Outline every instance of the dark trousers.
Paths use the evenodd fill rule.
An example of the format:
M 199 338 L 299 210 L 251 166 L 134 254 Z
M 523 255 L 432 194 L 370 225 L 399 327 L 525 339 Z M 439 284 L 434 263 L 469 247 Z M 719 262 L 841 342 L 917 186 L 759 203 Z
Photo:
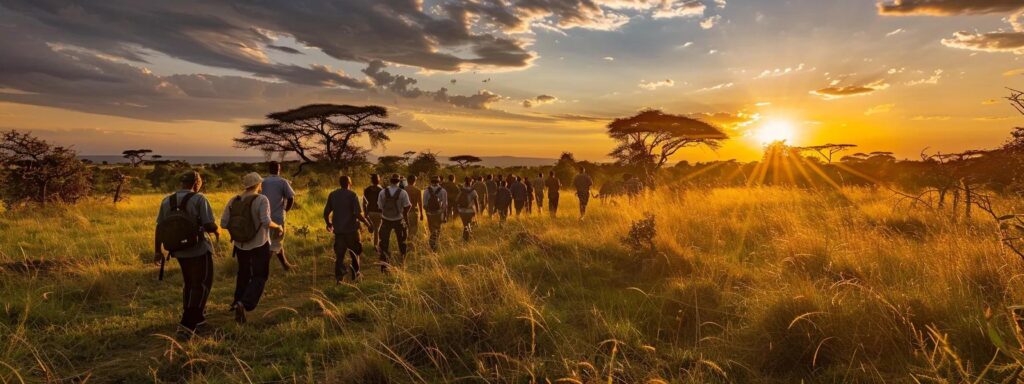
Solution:
M 557 213 L 559 201 L 559 194 L 557 191 L 552 193 L 550 192 L 548 193 L 549 213 L 553 216 Z
M 444 214 L 442 213 L 427 213 L 427 224 L 429 235 L 429 245 L 432 251 L 436 251 L 438 248 L 439 237 L 440 237 Z
M 183 327 L 194 330 L 199 323 L 205 321 L 205 308 L 212 285 L 214 271 L 212 255 L 208 254 L 202 256 L 190 258 L 177 258 L 182 274 L 184 282 L 183 293 L 183 311 L 180 323 Z
M 498 211 L 497 202 L 497 195 L 495 194 L 489 194 L 488 197 L 488 201 L 487 205 L 489 216 L 491 216 Z M 482 210 L 481 213 L 483 212 Z
M 391 234 L 393 231 L 397 239 L 400 254 L 403 259 L 407 252 L 407 246 L 406 242 L 407 238 L 407 230 L 404 220 L 390 220 L 384 219 L 381 226 L 380 232 L 380 261 L 387 263 L 389 256 L 389 246 Z
M 524 208 L 526 204 L 526 200 L 514 200 L 513 205 L 514 203 L 515 213 L 517 216 L 520 215 Z
M 269 277 L 269 267 L 271 255 L 269 242 L 262 246 L 249 250 L 242 250 L 238 248 L 234 248 L 234 253 L 238 263 L 238 271 L 236 277 L 236 286 L 234 294 L 234 302 L 241 302 L 246 310 L 251 311 L 255 309 L 263 293 L 267 281 Z
M 468 242 L 470 239 L 473 225 L 473 221 L 475 214 L 474 212 L 459 212 L 459 215 L 463 224 L 463 240 Z
M 585 191 L 578 191 L 577 194 L 579 201 L 579 207 L 580 215 L 582 216 L 586 213 L 586 209 L 589 202 L 590 196 L 589 191 L 583 192 Z
M 540 214 L 540 210 L 544 208 L 543 207 L 544 196 L 543 192 L 539 192 L 541 193 L 535 193 L 535 201 L 537 205 L 538 211 Z
M 344 277 L 345 271 L 345 258 L 346 254 L 350 256 L 350 270 L 352 278 L 355 279 L 360 270 L 359 259 L 363 251 L 359 231 L 348 233 L 335 233 L 333 248 L 336 256 L 335 269 L 335 279 L 340 280 Z

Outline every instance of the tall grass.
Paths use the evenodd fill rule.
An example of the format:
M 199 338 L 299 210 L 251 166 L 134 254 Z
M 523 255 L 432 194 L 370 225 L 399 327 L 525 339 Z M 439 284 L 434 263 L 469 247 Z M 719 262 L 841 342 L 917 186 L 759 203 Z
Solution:
M 85 379 L 92 381 L 341 382 L 436 382 L 440 381 L 628 383 L 649 382 L 902 382 L 976 379 L 985 368 L 1012 362 L 1010 355 L 996 353 L 984 311 L 1021 303 L 1020 261 L 1000 247 L 995 226 L 980 216 L 972 222 L 954 222 L 929 212 L 894 209 L 894 198 L 878 191 L 853 189 L 824 193 L 778 188 L 662 190 L 631 200 L 593 201 L 586 221 L 576 220 L 576 197 L 565 191 L 558 219 L 536 213 L 501 224 L 484 218 L 471 243 L 462 245 L 458 224 L 446 224 L 440 253 L 427 253 L 422 229 L 409 258 L 388 277 L 373 268 L 373 250 L 363 257 L 365 279 L 357 284 L 334 285 L 329 237 L 322 229 L 323 191 L 306 191 L 289 218 L 288 250 L 299 269 L 285 274 L 274 264 L 264 302 L 244 327 L 235 326 L 226 310 L 233 287 L 233 261 L 222 250 L 210 306 L 211 330 L 188 342 L 173 338 L 180 301 L 180 276 L 171 262 L 165 282 L 156 282 L 156 270 L 148 265 L 157 195 L 138 196 L 116 208 L 101 202 L 0 213 L 0 303 L 0 377 L 9 382 Z M 650 213 L 656 218 L 655 251 L 630 249 L 624 239 L 632 223 Z M 1012 373 L 990 368 L 982 379 L 999 381 Z M 211 194 L 217 215 L 231 194 Z M 998 203 L 1011 210 L 1022 202 L 1009 199 Z M 1010 334 L 1004 323 L 994 323 L 995 330 Z

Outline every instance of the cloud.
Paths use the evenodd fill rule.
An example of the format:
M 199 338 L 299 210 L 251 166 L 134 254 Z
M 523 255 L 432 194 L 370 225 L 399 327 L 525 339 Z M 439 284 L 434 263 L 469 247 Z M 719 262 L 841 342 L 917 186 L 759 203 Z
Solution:
M 459 132 L 458 130 L 437 128 L 433 126 L 413 112 L 402 110 L 391 110 L 388 116 L 396 123 L 400 124 L 402 127 L 402 131 L 421 133 L 435 133 L 439 134 L 450 133 L 455 133 Z
M 674 4 L 666 4 L 658 8 L 653 14 L 653 18 L 658 19 L 684 17 L 694 17 L 703 15 L 707 6 L 699 1 L 687 1 L 677 2 Z
M 891 37 L 896 35 L 901 34 L 906 32 L 905 29 L 901 28 L 896 29 L 886 34 L 886 37 Z
M 615 59 L 615 58 L 610 56 L 606 56 L 602 58 L 602 59 L 606 61 L 614 61 Z
M 641 80 L 638 86 L 646 90 L 655 90 L 662 87 L 673 87 L 675 83 L 673 80 L 669 79 L 664 79 L 666 80 L 654 81 L 649 82 L 645 80 Z
M 863 113 L 866 115 L 872 115 L 888 113 L 895 109 L 896 105 L 891 103 L 889 104 L 883 104 L 875 106 L 870 108 Z
M 603 117 L 582 115 L 574 114 L 559 114 L 557 115 L 551 115 L 551 117 L 561 120 L 574 121 L 600 122 L 613 120 L 614 118 Z
M 948 47 L 963 49 L 982 52 L 1002 52 L 1020 54 L 1024 54 L 1024 32 L 1019 31 L 1011 32 L 972 33 L 972 32 L 961 31 L 954 33 L 953 38 L 942 39 L 941 43 Z
M 761 79 L 775 77 L 779 77 L 787 75 L 796 73 L 803 72 L 806 68 L 804 63 L 801 63 L 795 67 L 778 68 L 772 69 L 767 69 L 761 72 L 758 76 L 754 77 L 754 79 Z M 814 68 L 809 70 L 812 71 L 816 69 Z
M 879 80 L 874 82 L 862 85 L 839 86 L 834 84 L 828 87 L 812 91 L 811 92 L 812 94 L 817 95 L 829 100 L 833 99 L 865 95 L 886 89 L 890 86 L 882 80 Z
M 1014 118 L 1015 117 L 1010 117 L 1005 116 L 1001 117 L 977 117 L 972 119 L 972 120 L 982 122 L 999 122 L 1009 120 Z
M 727 112 L 705 113 L 691 113 L 686 116 L 697 119 L 729 130 L 738 131 L 743 129 L 749 127 L 761 119 L 760 114 L 754 113 L 753 114 L 741 111 L 734 113 Z
M 705 29 L 705 30 L 713 28 L 715 25 L 721 21 L 721 15 L 715 15 L 702 20 L 700 23 L 701 28 Z
M 477 93 L 469 96 L 453 95 L 448 95 L 447 88 L 442 88 L 431 95 L 435 101 L 452 104 L 452 105 L 471 109 L 486 109 L 492 104 L 501 100 L 501 96 L 486 90 L 481 90 Z
M 735 83 L 729 82 L 727 83 L 722 83 L 707 87 L 696 90 L 695 93 L 696 93 L 719 90 L 733 87 Z
M 938 84 L 941 79 L 943 74 L 943 70 L 937 68 L 930 77 L 917 80 L 910 81 L 905 84 L 909 86 L 926 85 L 933 85 Z
M 553 103 L 557 101 L 557 97 L 549 95 L 543 94 L 530 99 L 523 100 L 522 105 L 525 108 L 532 108 L 530 107 L 541 105 Z
M 1005 13 L 1021 9 L 1024 5 L 1018 0 L 895 0 L 879 2 L 877 6 L 880 14 L 885 15 L 925 15 L 942 16 L 972 14 Z

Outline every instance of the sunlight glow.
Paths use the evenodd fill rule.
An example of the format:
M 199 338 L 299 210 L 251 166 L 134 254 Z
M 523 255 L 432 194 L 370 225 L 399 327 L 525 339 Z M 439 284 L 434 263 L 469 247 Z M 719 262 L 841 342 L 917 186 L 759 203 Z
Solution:
M 797 131 L 791 122 L 784 120 L 768 120 L 758 128 L 755 134 L 756 139 L 762 144 L 768 144 L 779 141 L 791 143 L 795 137 Z

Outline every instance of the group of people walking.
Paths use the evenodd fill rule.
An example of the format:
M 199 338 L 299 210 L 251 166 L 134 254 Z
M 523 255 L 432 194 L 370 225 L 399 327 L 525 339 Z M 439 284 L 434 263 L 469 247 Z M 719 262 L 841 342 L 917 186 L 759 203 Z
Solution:
M 348 276 L 354 282 L 361 278 L 360 261 L 363 251 L 360 229 L 366 228 L 379 258 L 380 271 L 387 273 L 390 266 L 404 261 L 409 249 L 409 239 L 419 237 L 421 222 L 426 222 L 429 248 L 438 251 L 443 225 L 457 216 L 461 220 L 463 241 L 470 242 L 476 221 L 481 215 L 497 216 L 500 226 L 513 214 L 517 216 L 543 210 L 546 196 L 549 214 L 553 217 L 557 215 L 562 184 L 553 171 L 546 177 L 542 172 L 532 179 L 515 175 L 493 175 L 467 176 L 458 184 L 454 175 L 430 177 L 428 185 L 421 189 L 416 174 L 405 177 L 395 174 L 389 175 L 384 186 L 378 174 L 370 175 L 370 183 L 359 196 L 353 189 L 350 176 L 340 176 L 338 188 L 329 194 L 323 212 L 326 230 L 334 235 L 335 279 L 339 284 Z M 246 323 L 246 313 L 256 308 L 268 279 L 271 260 L 275 255 L 285 270 L 292 268 L 284 252 L 285 216 L 294 205 L 295 193 L 288 181 L 280 177 L 280 164 L 272 162 L 268 164 L 269 177 L 264 178 L 253 171 L 242 178 L 242 192 L 227 202 L 218 224 L 208 199 L 199 192 L 203 183 L 198 171 L 188 171 L 179 176 L 180 189 L 162 200 L 157 217 L 154 262 L 162 266 L 168 255 L 178 260 L 184 280 L 181 326 L 191 332 L 205 322 L 205 308 L 212 284 L 214 248 L 208 236 L 219 238 L 220 228 L 226 228 L 231 236 L 234 257 L 238 260 L 235 291 L 230 309 L 239 323 Z M 586 170 L 582 168 L 573 181 L 579 203 L 579 219 L 585 216 L 593 182 Z M 393 234 L 400 254 L 398 260 L 391 260 L 391 240 Z

